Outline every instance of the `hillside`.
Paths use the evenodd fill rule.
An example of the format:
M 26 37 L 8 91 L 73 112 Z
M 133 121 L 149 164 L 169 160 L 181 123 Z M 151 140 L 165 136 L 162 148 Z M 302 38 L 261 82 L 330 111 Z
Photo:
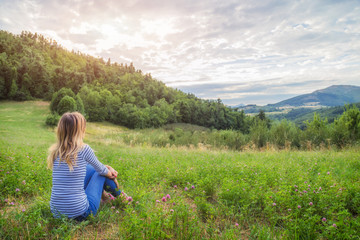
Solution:
M 305 122 L 308 121 L 312 121 L 314 117 L 314 113 L 316 112 L 321 118 L 322 119 L 327 119 L 329 123 L 333 123 L 335 119 L 340 117 L 346 109 L 346 106 L 337 106 L 335 107 L 324 108 L 318 109 L 303 108 L 293 109 L 287 113 L 279 114 L 269 114 L 268 117 L 272 120 L 279 120 L 286 119 L 292 121 L 298 126 L 302 129 L 304 129 L 306 125 Z M 358 108 L 360 108 L 360 103 L 355 103 L 354 105 Z
M 246 113 L 258 113 L 260 110 L 277 115 L 278 114 L 285 114 L 290 111 L 301 112 L 310 112 L 316 109 L 327 107 L 342 106 L 346 104 L 355 103 L 360 102 L 360 86 L 344 85 L 334 85 L 327 88 L 315 91 L 311 93 L 297 96 L 274 104 L 270 104 L 263 106 L 251 105 L 241 106 L 237 106 L 239 110 L 242 110 Z
M 244 125 L 245 115 L 226 106 L 219 100 L 214 101 L 198 99 L 194 94 L 186 94 L 178 90 L 168 87 L 163 83 L 155 79 L 149 74 L 144 74 L 140 69 L 136 69 L 132 63 L 128 64 L 113 62 L 109 58 L 106 62 L 101 58 L 96 58 L 79 52 L 69 51 L 60 46 L 56 41 L 35 33 L 23 32 L 18 36 L 5 31 L 0 31 L 0 99 L 6 99 L 22 101 L 36 99 L 51 100 L 60 90 L 68 96 L 68 103 L 77 111 L 83 111 L 89 121 L 107 121 L 132 128 L 160 127 L 166 124 L 177 123 L 188 123 L 215 129 L 234 129 L 245 131 L 250 127 Z M 62 114 L 55 108 L 51 108 L 53 114 Z M 80 107 L 82 101 L 84 108 Z
M 275 104 L 270 104 L 267 106 L 275 107 L 294 106 L 294 107 L 315 105 L 322 106 L 341 106 L 345 104 L 359 102 L 360 100 L 360 86 L 342 85 L 334 85 L 327 88 L 315 91 L 311 93 L 298 96 L 280 102 Z

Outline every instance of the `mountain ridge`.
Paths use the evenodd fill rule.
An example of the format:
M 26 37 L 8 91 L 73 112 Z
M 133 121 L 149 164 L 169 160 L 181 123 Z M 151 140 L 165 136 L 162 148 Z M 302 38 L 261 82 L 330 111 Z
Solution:
M 288 99 L 279 102 L 275 104 L 269 104 L 266 106 L 279 107 L 283 107 L 287 105 L 296 107 L 300 106 L 309 105 L 314 105 L 314 104 L 322 106 L 340 106 L 345 104 L 359 102 L 360 100 L 360 86 L 350 85 L 330 85 L 332 86 L 322 89 L 320 89 L 308 94 L 304 94 Z

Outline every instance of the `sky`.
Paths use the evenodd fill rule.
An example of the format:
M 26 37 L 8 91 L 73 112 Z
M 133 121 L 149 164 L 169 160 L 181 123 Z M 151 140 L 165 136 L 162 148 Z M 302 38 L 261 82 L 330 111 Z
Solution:
M 163 82 L 168 86 L 192 93 L 201 98 L 208 99 L 221 99 L 226 105 L 251 104 L 264 105 L 281 101 L 302 94 L 308 93 L 334 85 L 360 85 L 360 0 L 251 0 L 205 0 L 105 0 L 101 1 L 83 0 L 63 1 L 47 0 L 0 0 L 0 29 L 17 34 L 24 30 L 38 33 L 55 40 L 64 47 L 120 63 L 133 63 L 135 67 Z

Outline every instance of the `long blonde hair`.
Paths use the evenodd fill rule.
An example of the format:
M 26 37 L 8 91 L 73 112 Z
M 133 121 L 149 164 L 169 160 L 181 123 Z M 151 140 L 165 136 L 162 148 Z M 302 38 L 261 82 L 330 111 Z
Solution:
M 83 139 L 85 132 L 86 125 L 86 121 L 83 115 L 77 112 L 68 113 L 68 112 L 64 113 L 58 123 L 57 130 L 57 141 L 54 145 L 49 148 L 49 154 L 47 159 L 48 167 L 52 169 L 56 158 L 59 157 L 60 161 L 65 161 L 68 165 L 70 170 L 73 170 L 73 168 L 76 164 L 76 160 L 78 151 L 84 146 Z

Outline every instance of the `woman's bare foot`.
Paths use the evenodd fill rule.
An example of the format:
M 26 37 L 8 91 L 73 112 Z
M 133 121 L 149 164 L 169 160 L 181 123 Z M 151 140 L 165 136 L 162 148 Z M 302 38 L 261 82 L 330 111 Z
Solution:
M 107 203 L 111 201 L 111 198 L 108 193 L 105 192 L 105 189 L 102 193 L 101 199 L 103 203 Z

